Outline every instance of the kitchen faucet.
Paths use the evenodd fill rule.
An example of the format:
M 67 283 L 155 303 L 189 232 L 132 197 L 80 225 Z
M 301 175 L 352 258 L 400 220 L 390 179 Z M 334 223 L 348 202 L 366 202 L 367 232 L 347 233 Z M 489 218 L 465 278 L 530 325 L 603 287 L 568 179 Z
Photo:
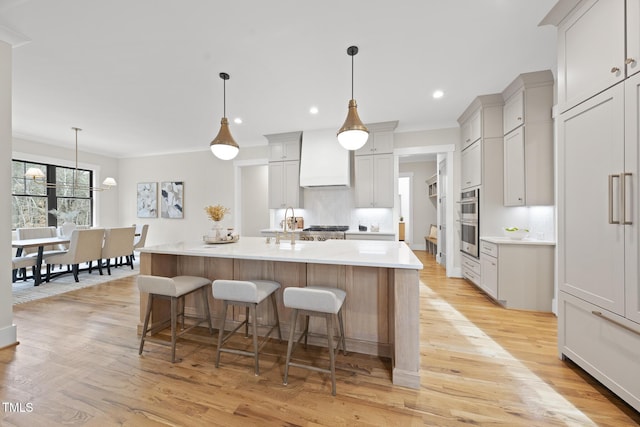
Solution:
M 294 208 L 290 206 L 286 208 L 284 215 L 284 233 L 286 237 L 287 227 L 287 213 L 291 208 L 292 216 L 292 222 L 290 227 L 291 239 L 291 245 L 295 245 L 295 235 L 293 229 L 295 225 L 296 221 L 295 220 L 295 215 Z

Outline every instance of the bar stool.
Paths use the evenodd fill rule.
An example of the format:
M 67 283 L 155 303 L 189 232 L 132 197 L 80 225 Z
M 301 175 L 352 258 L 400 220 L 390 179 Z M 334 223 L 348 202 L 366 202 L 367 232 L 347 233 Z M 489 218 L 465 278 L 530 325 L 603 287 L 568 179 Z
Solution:
M 144 275 L 139 275 L 137 281 L 139 290 L 148 294 L 148 299 L 146 312 L 139 350 L 139 354 L 142 354 L 145 341 L 166 345 L 166 342 L 146 337 L 147 332 L 151 335 L 165 328 L 170 322 L 171 330 L 171 362 L 175 364 L 175 351 L 177 338 L 204 322 L 208 322 L 209 332 L 213 334 L 211 319 L 209 308 L 207 287 L 211 284 L 210 280 L 202 277 L 188 276 L 165 277 Z M 205 313 L 203 317 L 194 317 L 199 321 L 185 329 L 184 324 L 185 318 L 195 318 L 184 314 L 184 297 L 199 290 L 201 291 Z M 149 327 L 149 320 L 151 315 L 154 299 L 169 299 L 171 304 L 170 318 L 153 327 Z M 177 326 L 178 316 L 182 321 L 182 330 L 177 333 Z M 178 311 L 180 300 L 182 304 L 181 312 Z
M 255 365 L 255 375 L 259 376 L 259 362 L 258 357 L 259 351 L 266 343 L 273 330 L 277 328 L 279 341 L 282 341 L 275 291 L 281 287 L 278 282 L 263 280 L 242 281 L 238 280 L 215 280 L 212 287 L 213 297 L 223 301 L 223 308 L 217 348 L 215 366 L 219 368 L 220 356 L 221 352 L 224 352 L 254 357 Z M 266 334 L 262 343 L 258 346 L 256 307 L 270 295 L 275 315 L 275 323 Z M 249 337 L 249 319 L 252 319 L 253 352 L 223 347 L 227 340 L 239 329 L 245 325 L 245 337 Z M 223 337 L 228 305 L 245 306 L 245 320 Z
M 342 312 L 342 308 L 347 292 L 337 288 L 318 286 L 290 287 L 285 289 L 283 294 L 284 306 L 293 309 L 291 316 L 289 337 L 283 385 L 288 385 L 288 372 L 289 366 L 293 366 L 330 374 L 332 383 L 332 395 L 336 396 L 335 365 L 335 352 L 339 351 L 340 345 L 342 346 L 343 354 L 346 355 L 346 348 Z M 305 349 L 307 344 L 309 321 L 309 316 L 324 317 L 326 321 L 328 345 L 330 358 L 330 368 L 326 369 L 310 365 L 291 362 L 291 356 L 295 345 L 299 344 L 303 336 L 305 340 Z M 298 314 L 306 315 L 305 329 L 294 344 L 294 336 Z M 336 349 L 334 351 L 333 336 L 333 317 L 336 313 L 338 318 L 340 335 Z

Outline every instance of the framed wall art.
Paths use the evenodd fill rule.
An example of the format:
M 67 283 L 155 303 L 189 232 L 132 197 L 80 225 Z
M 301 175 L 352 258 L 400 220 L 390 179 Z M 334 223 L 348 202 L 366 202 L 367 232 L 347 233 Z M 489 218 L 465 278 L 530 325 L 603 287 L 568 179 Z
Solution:
M 144 182 L 137 184 L 137 217 L 142 218 L 156 218 L 158 215 L 157 207 L 158 205 L 157 182 Z
M 161 218 L 182 219 L 184 216 L 183 208 L 184 192 L 184 183 L 179 181 L 174 181 L 170 182 L 161 182 Z

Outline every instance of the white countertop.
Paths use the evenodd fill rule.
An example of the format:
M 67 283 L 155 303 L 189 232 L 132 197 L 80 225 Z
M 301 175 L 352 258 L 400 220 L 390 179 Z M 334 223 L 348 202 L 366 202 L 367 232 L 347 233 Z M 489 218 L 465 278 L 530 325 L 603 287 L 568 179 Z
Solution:
M 180 242 L 141 248 L 139 252 L 166 254 L 244 259 L 267 260 L 289 262 L 364 266 L 406 269 L 423 269 L 422 264 L 408 246 L 404 242 L 390 241 L 344 240 L 310 241 L 296 241 L 295 245 L 291 245 L 289 241 L 284 241 L 276 245 L 273 238 L 268 245 L 264 237 L 241 237 L 238 242 L 225 244 L 206 244 L 202 242 Z
M 554 241 L 540 240 L 527 238 L 519 240 L 511 239 L 506 237 L 502 237 L 484 236 L 479 239 L 492 243 L 497 244 L 503 244 L 526 245 L 542 245 L 555 246 L 556 243 Z

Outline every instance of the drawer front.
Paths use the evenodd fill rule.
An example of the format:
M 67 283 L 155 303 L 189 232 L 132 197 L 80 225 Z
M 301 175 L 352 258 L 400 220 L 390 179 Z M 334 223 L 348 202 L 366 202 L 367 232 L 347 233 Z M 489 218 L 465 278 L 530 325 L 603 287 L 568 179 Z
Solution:
M 479 285 L 480 281 L 479 281 L 481 274 L 481 269 L 479 261 L 468 257 L 463 255 L 461 260 L 462 262 L 462 274 L 466 277 L 465 273 L 469 273 L 469 274 L 474 276 L 476 281 L 473 282 Z
M 480 252 L 493 257 L 497 258 L 498 256 L 498 245 L 493 243 L 481 240 L 480 243 Z
M 469 280 L 475 284 L 475 285 L 480 286 L 481 284 L 481 279 L 480 275 L 476 274 L 473 270 L 467 269 L 466 270 L 463 266 L 462 271 L 463 277 L 468 280 Z
M 636 409 L 640 411 L 640 369 L 638 369 L 638 356 L 640 352 L 640 326 L 623 318 L 564 292 L 560 292 L 559 311 L 559 329 L 560 351 Z M 623 324 L 632 330 L 617 325 L 614 321 Z M 595 312 L 611 320 L 598 316 Z

